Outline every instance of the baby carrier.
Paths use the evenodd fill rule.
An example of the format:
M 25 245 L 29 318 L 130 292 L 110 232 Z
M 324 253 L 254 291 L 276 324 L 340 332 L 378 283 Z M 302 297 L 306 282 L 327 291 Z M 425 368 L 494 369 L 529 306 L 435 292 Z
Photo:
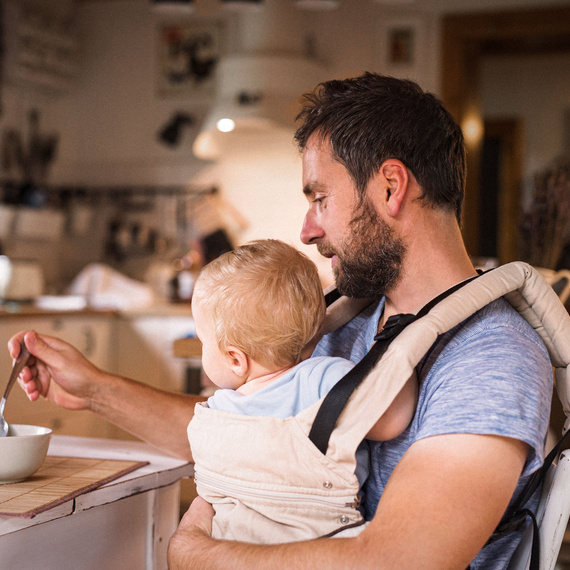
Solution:
M 214 505 L 213 536 L 217 538 L 269 544 L 358 532 L 363 528 L 364 520 L 358 508 L 359 485 L 355 475 L 355 451 L 372 427 L 389 406 L 437 338 L 495 299 L 503 297 L 531 324 L 544 341 L 555 369 L 556 388 L 567 417 L 564 432 L 569 428 L 569 410 L 567 368 L 570 358 L 570 317 L 554 291 L 530 265 L 515 261 L 459 284 L 432 301 L 417 314 L 390 318 L 368 355 L 322 399 L 296 416 L 285 419 L 243 416 L 211 409 L 198 403 L 188 431 L 196 466 L 196 483 L 199 494 Z M 329 306 L 324 332 L 329 332 L 348 321 L 363 308 L 363 302 L 340 297 Z M 506 532 L 520 524 L 524 516 L 520 514 L 518 519 L 499 531 Z M 527 514 L 522 503 L 518 513 Z M 536 488 L 542 469 L 533 484 Z M 263 465 L 263 470 L 255 470 L 255 465 Z

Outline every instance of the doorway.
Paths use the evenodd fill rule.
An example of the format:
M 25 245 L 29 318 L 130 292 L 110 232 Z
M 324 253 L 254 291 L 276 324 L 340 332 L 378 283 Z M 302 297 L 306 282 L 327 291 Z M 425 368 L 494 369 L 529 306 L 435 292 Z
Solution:
M 481 152 L 479 205 L 481 214 L 478 230 L 478 257 L 496 258 L 501 264 L 518 259 L 518 226 L 520 211 L 520 193 L 522 173 L 523 123 L 520 118 L 503 118 L 484 121 L 484 131 Z
M 482 197 L 481 162 L 486 128 L 481 111 L 479 79 L 479 70 L 482 59 L 491 54 L 516 54 L 557 53 L 570 51 L 570 6 L 470 14 L 450 15 L 443 18 L 442 33 L 442 97 L 446 106 L 466 133 L 467 161 L 468 172 L 462 226 L 463 235 L 468 252 L 473 256 L 481 256 L 481 247 L 489 245 L 481 242 L 481 224 L 486 213 L 483 209 L 486 198 Z M 515 196 L 515 190 L 503 189 L 496 215 L 495 225 L 502 238 L 497 238 L 497 251 L 500 262 L 516 259 L 517 242 L 516 227 L 518 220 L 519 203 L 509 203 Z M 496 168 L 502 172 L 511 168 L 502 164 Z M 523 156 L 519 154 L 518 159 L 522 167 Z M 500 184 L 504 184 L 504 175 L 500 175 Z M 515 154 L 522 151 L 514 149 Z

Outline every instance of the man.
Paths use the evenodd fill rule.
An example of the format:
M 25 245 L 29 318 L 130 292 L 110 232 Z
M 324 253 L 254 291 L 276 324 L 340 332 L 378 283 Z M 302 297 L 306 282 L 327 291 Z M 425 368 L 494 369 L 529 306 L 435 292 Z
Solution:
M 403 436 L 371 447 L 372 472 L 366 487 L 367 528 L 355 539 L 327 539 L 268 546 L 216 541 L 209 536 L 212 512 L 207 503 L 195 501 L 169 544 L 170 570 L 186 568 L 304 568 L 308 567 L 351 568 L 504 568 L 521 537 L 515 533 L 485 546 L 513 497 L 542 462 L 552 386 L 551 369 L 546 350 L 530 326 L 505 302 L 499 299 L 439 339 L 418 368 L 420 387 L 417 413 Z M 465 162 L 462 132 L 438 100 L 410 82 L 369 74 L 357 78 L 325 83 L 306 96 L 296 139 L 303 153 L 303 185 L 309 204 L 301 235 L 303 242 L 315 245 L 330 260 L 340 292 L 353 297 L 373 297 L 379 300 L 344 327 L 324 338 L 314 353 L 340 355 L 358 362 L 374 342 L 374 336 L 391 315 L 415 312 L 443 291 L 475 274 L 462 241 L 459 223 L 464 188 Z M 38 362 L 21 380 L 32 400 L 41 394 L 68 407 L 89 408 L 151 442 L 183 455 L 182 428 L 190 415 L 183 400 L 92 369 L 65 344 L 28 333 L 25 340 Z M 10 341 L 12 356 L 18 353 L 15 343 L 21 334 Z M 152 409 L 148 428 L 140 421 Z

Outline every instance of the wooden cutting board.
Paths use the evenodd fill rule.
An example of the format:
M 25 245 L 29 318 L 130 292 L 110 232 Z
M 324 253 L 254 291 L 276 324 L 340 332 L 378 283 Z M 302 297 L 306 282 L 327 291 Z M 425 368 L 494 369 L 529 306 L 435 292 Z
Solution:
M 10 517 L 31 518 L 43 512 L 95 489 L 135 470 L 149 463 L 148 461 L 141 462 L 120 460 L 113 460 L 48 456 L 40 469 L 32 476 L 22 482 L 10 484 L 0 485 L 0 517 Z

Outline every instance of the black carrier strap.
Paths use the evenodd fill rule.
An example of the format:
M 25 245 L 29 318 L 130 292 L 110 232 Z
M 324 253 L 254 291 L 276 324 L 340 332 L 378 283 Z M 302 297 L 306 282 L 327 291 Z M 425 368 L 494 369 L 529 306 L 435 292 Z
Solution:
M 353 392 L 372 369 L 394 339 L 407 325 L 424 316 L 438 303 L 477 277 L 477 275 L 455 285 L 442 293 L 427 304 L 415 315 L 411 314 L 398 314 L 389 318 L 381 332 L 375 336 L 375 343 L 365 357 L 334 386 L 324 399 L 318 411 L 309 434 L 309 438 L 322 453 L 326 454 L 331 434 L 335 427 L 339 417 Z M 327 294 L 326 300 L 328 305 L 340 297 L 336 289 Z

